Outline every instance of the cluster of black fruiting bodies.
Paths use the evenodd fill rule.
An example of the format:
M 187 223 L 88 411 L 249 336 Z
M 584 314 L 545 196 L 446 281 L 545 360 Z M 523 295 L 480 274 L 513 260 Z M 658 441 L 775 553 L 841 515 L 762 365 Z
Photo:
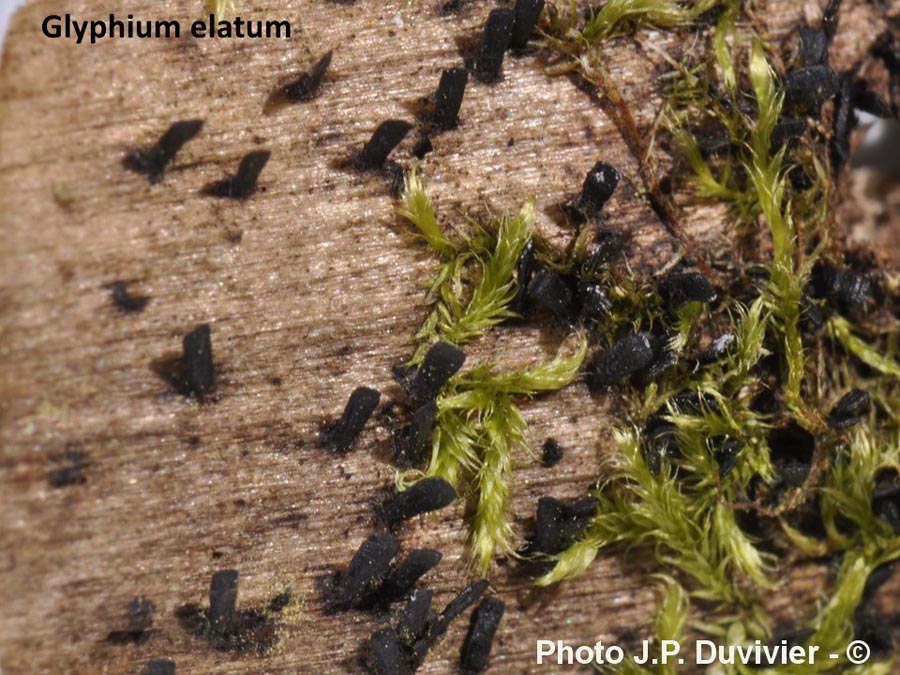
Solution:
M 486 579 L 469 585 L 439 614 L 431 608 L 432 591 L 416 586 L 421 578 L 439 563 L 441 555 L 437 550 L 419 549 L 411 551 L 403 560 L 392 565 L 401 548 L 393 533 L 405 520 L 449 506 L 457 497 L 454 487 L 441 477 L 426 477 L 401 492 L 393 491 L 375 505 L 375 519 L 388 531 L 378 531 L 365 540 L 344 570 L 335 576 L 325 592 L 325 609 L 332 612 L 354 609 L 389 608 L 393 602 L 404 601 L 391 624 L 374 632 L 362 655 L 369 668 L 378 675 L 391 675 L 415 672 L 430 648 L 445 632 L 450 622 L 479 599 L 488 587 Z M 410 423 L 394 428 L 394 462 L 405 466 L 421 461 L 429 444 L 438 409 L 436 399 L 443 386 L 462 366 L 465 360 L 463 352 L 446 343 L 438 342 L 428 350 L 423 361 L 414 372 L 405 372 L 402 378 L 406 386 Z M 339 420 L 322 427 L 318 443 L 339 454 L 349 452 L 379 404 L 380 393 L 368 387 L 358 387 L 352 393 Z M 460 667 L 467 672 L 481 672 L 487 668 L 492 641 L 503 612 L 504 604 L 496 598 L 486 598 L 475 611 L 461 653 Z

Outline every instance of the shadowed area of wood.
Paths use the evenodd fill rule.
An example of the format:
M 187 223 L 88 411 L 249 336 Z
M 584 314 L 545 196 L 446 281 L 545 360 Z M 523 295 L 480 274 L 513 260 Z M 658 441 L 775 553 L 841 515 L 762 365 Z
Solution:
M 152 657 L 171 658 L 182 672 L 342 672 L 355 669 L 359 646 L 383 620 L 373 612 L 323 613 L 319 582 L 336 567 L 343 566 L 373 528 L 371 502 L 395 477 L 385 458 L 391 432 L 380 418 L 370 423 L 353 452 L 340 458 L 315 445 L 316 430 L 337 417 L 355 386 L 372 386 L 389 399 L 401 395 L 390 369 L 410 357 L 412 336 L 428 311 L 423 288 L 437 261 L 393 213 L 395 203 L 383 178 L 346 169 L 346 161 L 386 118 L 413 120 L 412 109 L 436 89 L 442 70 L 461 64 L 458 44 L 475 36 L 494 2 L 463 2 L 458 12 L 442 13 L 436 1 L 239 2 L 244 19 L 289 19 L 295 32 L 289 40 L 114 40 L 86 46 L 42 37 L 39 24 L 58 5 L 42 0 L 21 9 L 11 25 L 0 75 L 0 664 L 4 673 L 135 673 Z M 467 216 L 516 211 L 528 196 L 536 197 L 537 232 L 561 246 L 574 236 L 554 207 L 578 191 L 585 173 L 599 158 L 616 166 L 625 178 L 605 210 L 606 226 L 631 238 L 629 264 L 636 274 L 651 275 L 683 252 L 645 201 L 635 161 L 605 110 L 565 77 L 549 77 L 539 54 L 507 55 L 503 80 L 490 87 L 470 80 L 457 129 L 431 138 L 435 149 L 420 163 L 442 220 L 464 223 Z M 490 578 L 507 607 L 492 654 L 494 672 L 552 672 L 533 665 L 536 638 L 631 643 L 650 634 L 658 598 L 646 577 L 655 567 L 637 555 L 603 554 L 582 578 L 538 595 L 505 563 Z M 618 397 L 591 397 L 581 381 L 557 394 L 524 404 L 532 449 L 552 434 L 567 452 L 553 469 L 523 453 L 513 487 L 516 530 L 523 537 L 539 496 L 572 497 L 584 493 L 611 443 L 609 413 Z M 177 609 L 204 604 L 214 570 L 239 570 L 239 608 L 260 608 L 289 586 L 294 601 L 276 617 L 278 644 L 266 654 L 220 652 L 178 625 Z M 657 77 L 668 67 L 645 40 L 679 58 L 687 37 L 641 33 L 607 48 L 606 65 L 646 133 L 661 103 Z M 401 548 L 434 547 L 445 555 L 426 581 L 441 608 L 468 582 L 463 507 L 459 505 L 405 524 Z M 218 380 L 214 400 L 200 405 L 176 393 L 158 374 L 160 364 L 180 352 L 185 333 L 209 322 Z M 489 357 L 513 367 L 554 354 L 562 331 L 506 327 L 466 349 L 472 364 Z M 126 152 L 155 142 L 172 121 L 205 119 L 201 133 L 182 148 L 157 184 L 122 168 Z M 838 68 L 854 63 L 880 29 L 871 3 L 847 1 L 833 54 Z M 272 151 L 255 195 L 242 202 L 205 197 L 200 189 L 235 172 L 242 156 L 259 149 Z M 682 222 L 712 260 L 726 260 L 732 247 L 721 209 L 679 204 Z M 794 570 L 790 591 L 774 595 L 771 608 L 787 623 L 808 621 L 825 568 L 811 565 Z M 332 64 L 313 99 L 262 113 L 269 96 L 333 48 Z M 426 658 L 422 673 L 455 673 L 468 619 L 464 617 Z M 800 23 L 804 7 L 780 0 L 757 12 L 777 45 Z M 137 18 L 173 18 L 185 25 L 202 14 L 201 2 L 144 2 L 126 8 Z M 154 604 L 151 625 L 139 639 L 109 637 L 129 629 L 129 603 L 141 596 Z M 141 312 L 123 313 L 112 303 L 109 285 L 119 279 L 150 300 Z M 78 19 L 103 18 L 122 4 L 79 0 L 65 9 Z M 55 488 L 47 478 L 77 458 L 84 482 Z M 415 133 L 392 156 L 409 167 Z M 54 185 L 63 185 L 70 200 L 54 199 Z

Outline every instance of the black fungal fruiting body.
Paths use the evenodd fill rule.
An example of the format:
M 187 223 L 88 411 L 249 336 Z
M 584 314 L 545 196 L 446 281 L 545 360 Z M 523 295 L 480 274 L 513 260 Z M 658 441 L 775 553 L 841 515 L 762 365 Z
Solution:
M 550 497 L 541 497 L 538 502 L 534 536 L 532 537 L 529 548 L 530 552 L 552 555 L 561 552 L 585 528 L 596 511 L 599 502 L 595 498 L 587 497 L 570 502 L 566 502 Z
M 356 440 L 379 403 L 380 395 L 378 391 L 365 386 L 354 389 L 348 401 L 341 418 L 337 423 L 323 430 L 320 435 L 320 439 L 323 444 L 342 454 L 351 450 Z
M 422 135 L 414 146 L 411 153 L 418 159 L 423 159 L 425 156 L 433 151 L 433 146 L 430 139 L 427 135 Z
M 815 436 L 794 421 L 785 426 L 775 428 L 768 434 L 767 441 L 771 461 L 777 473 L 785 485 L 789 487 L 798 487 L 804 484 L 810 472 L 816 445 Z
M 368 537 L 353 556 L 346 570 L 341 574 L 337 585 L 334 590 L 330 603 L 331 607 L 336 610 L 345 609 L 357 605 L 370 593 L 377 589 L 390 571 L 390 563 L 399 551 L 399 545 L 395 537 L 387 533 L 377 532 Z
M 830 412 L 828 418 L 828 425 L 835 429 L 845 429 L 856 425 L 864 415 L 868 413 L 870 406 L 870 397 L 868 393 L 859 389 L 852 389 L 839 400 L 834 406 Z
M 136 313 L 142 311 L 149 301 L 149 297 L 138 295 L 131 295 L 128 289 L 129 284 L 125 281 L 114 281 L 109 286 L 113 302 L 120 311 L 124 313 Z
M 517 261 L 516 268 L 516 275 L 517 289 L 516 294 L 510 305 L 510 310 L 519 315 L 524 314 L 526 307 L 526 302 L 529 286 L 533 275 L 537 267 L 533 241 L 531 238 L 524 248 Z
M 153 659 L 147 663 L 143 671 L 143 675 L 176 675 L 176 664 L 170 660 L 164 659 Z
M 396 634 L 392 628 L 387 627 L 376 631 L 371 635 L 372 659 L 372 672 L 376 675 L 401 675 L 404 669 Z
M 211 582 L 209 594 L 210 607 L 209 612 L 209 621 L 211 630 L 215 633 L 225 635 L 232 632 L 235 622 L 238 574 L 237 570 L 224 570 L 214 573 Z
M 823 31 L 814 29 L 808 26 L 802 26 L 799 31 L 799 54 L 800 60 L 803 66 L 807 66 L 818 65 L 827 63 L 828 51 L 828 39 Z
M 394 436 L 394 442 L 395 462 L 402 467 L 407 467 L 411 466 L 424 456 L 431 440 L 432 432 L 438 411 L 437 403 L 432 400 L 420 406 L 414 413 L 410 424 L 398 430 Z
M 408 594 L 422 577 L 439 563 L 442 557 L 441 553 L 432 549 L 415 549 L 399 564 L 393 568 L 377 593 L 380 602 L 390 602 L 401 598 Z
M 799 106 L 804 109 L 813 107 L 834 96 L 838 92 L 839 84 L 837 77 L 828 65 L 819 65 L 805 66 L 792 70 L 785 75 L 783 82 L 786 100 Z
M 304 73 L 294 82 L 289 84 L 284 87 L 284 94 L 287 99 L 293 102 L 299 102 L 309 100 L 314 96 L 332 60 L 333 51 L 328 51 L 308 72 Z
M 462 647 L 460 665 L 463 672 L 472 673 L 479 673 L 487 670 L 494 637 L 506 607 L 503 602 L 495 598 L 486 598 L 476 609 L 473 614 L 468 633 Z
M 490 12 L 484 28 L 480 49 L 474 65 L 474 73 L 476 78 L 483 83 L 491 83 L 499 79 L 504 55 L 510 43 L 515 21 L 515 12 L 511 9 L 495 9 Z
M 167 165 L 174 157 L 181 147 L 199 133 L 205 121 L 197 119 L 175 122 L 163 135 L 156 144 L 151 147 L 131 152 L 124 158 L 124 165 L 127 169 L 145 175 L 151 183 L 156 183 L 161 179 Z
M 735 439 L 726 439 L 720 442 L 718 439 L 712 439 L 713 446 L 719 446 L 714 455 L 719 468 L 719 475 L 720 479 L 724 479 L 737 467 L 739 454 L 744 446 L 743 442 Z
M 847 312 L 857 311 L 864 305 L 871 292 L 871 280 L 867 276 L 848 269 L 841 269 L 834 272 L 828 290 L 829 299 L 841 310 Z
M 211 333 L 209 324 L 202 324 L 183 337 L 183 360 L 185 380 L 190 392 L 201 402 L 214 386 L 214 367 L 211 343 Z
M 85 464 L 84 459 L 84 454 L 67 445 L 63 456 L 61 459 L 65 465 L 61 468 L 49 472 L 47 478 L 50 485 L 55 488 L 59 488 L 86 483 L 86 478 L 83 473 Z
M 397 627 L 397 634 L 402 643 L 409 647 L 424 636 L 428 623 L 432 618 L 431 603 L 432 605 L 433 591 L 426 589 L 418 589 L 410 595 L 409 599 L 400 612 Z
M 588 173 L 583 183 L 581 193 L 572 204 L 572 209 L 586 219 L 593 217 L 601 210 L 613 194 L 621 178 L 619 171 L 612 166 L 602 161 L 598 161 Z
M 383 167 L 390 153 L 405 137 L 413 126 L 409 123 L 401 120 L 387 120 L 379 125 L 363 148 L 357 159 L 358 166 L 364 170 L 377 170 Z
M 589 387 L 593 389 L 613 384 L 627 376 L 645 368 L 653 362 L 655 355 L 650 336 L 645 333 L 628 334 L 616 342 L 609 348 L 597 356 L 588 367 L 587 380 Z
M 391 524 L 395 524 L 418 515 L 444 508 L 453 502 L 456 498 L 456 493 L 452 485 L 442 477 L 432 476 L 419 481 L 405 490 L 394 494 L 385 505 L 383 511 L 385 520 Z
M 267 150 L 260 150 L 248 153 L 241 160 L 236 174 L 208 185 L 203 189 L 203 193 L 209 196 L 242 200 L 248 198 L 256 192 L 258 178 L 272 154 Z
M 564 457 L 564 450 L 556 440 L 552 438 L 547 438 L 543 445 L 542 452 L 542 464 L 546 467 L 552 466 L 559 462 Z
M 445 131 L 457 127 L 459 113 L 468 79 L 468 71 L 464 68 L 451 68 L 443 71 L 435 98 L 435 108 L 431 120 L 433 127 L 439 131 Z
M 545 0 L 517 0 L 514 10 L 515 12 L 515 18 L 511 37 L 509 43 L 509 47 L 515 49 L 521 49 L 527 46 L 528 41 L 533 33 L 538 22 L 545 3 Z
M 416 406 L 435 399 L 443 385 L 461 368 L 465 361 L 465 354 L 460 350 L 446 342 L 437 342 L 427 352 L 422 363 L 417 370 L 410 388 L 411 402 Z
M 707 303 L 716 301 L 717 295 L 716 289 L 704 275 L 698 272 L 671 273 L 659 281 L 659 292 L 674 305 L 678 305 L 691 301 L 695 301 Z
M 533 275 L 527 289 L 527 295 L 535 304 L 551 313 L 559 324 L 570 327 L 574 322 L 577 314 L 577 304 L 573 290 L 564 278 L 556 272 L 548 269 L 539 269 Z
M 465 587 L 446 607 L 429 631 L 427 638 L 431 645 L 444 633 L 451 622 L 479 599 L 487 589 L 489 585 L 488 580 L 479 580 Z

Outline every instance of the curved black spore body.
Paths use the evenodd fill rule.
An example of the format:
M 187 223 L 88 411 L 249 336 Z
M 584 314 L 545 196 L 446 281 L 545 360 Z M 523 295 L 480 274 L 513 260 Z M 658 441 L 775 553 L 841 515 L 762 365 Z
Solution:
M 405 137 L 413 126 L 404 120 L 388 120 L 381 123 L 376 129 L 358 157 L 358 166 L 365 170 L 375 170 L 383 167 L 390 153 Z
M 160 181 L 167 165 L 181 148 L 185 144 L 200 132 L 205 121 L 198 119 L 192 119 L 177 122 L 171 125 L 155 145 L 128 153 L 123 162 L 125 167 L 130 170 L 145 175 L 151 184 Z
M 242 200 L 248 198 L 256 192 L 258 179 L 271 155 L 269 150 L 260 150 L 248 153 L 242 159 L 235 175 L 210 184 L 203 189 L 203 193 L 209 196 Z
M 561 552 L 572 541 L 575 536 L 585 528 L 596 511 L 599 502 L 595 498 L 585 497 L 571 502 L 567 502 L 550 497 L 541 497 L 538 502 L 534 535 L 530 543 L 529 551 L 551 555 Z
M 573 207 L 586 218 L 596 215 L 604 206 L 614 193 L 621 178 L 620 172 L 608 163 L 599 160 L 588 173 L 583 183 L 581 193 L 575 201 Z
M 372 672 L 376 675 L 399 675 L 403 672 L 401 656 L 396 634 L 392 628 L 388 627 L 376 631 L 371 635 L 372 658 Z
M 287 99 L 293 102 L 300 102 L 309 100 L 313 98 L 332 60 L 333 51 L 329 51 L 321 57 L 321 58 L 310 70 L 303 74 L 295 81 L 289 84 L 284 87 L 284 94 Z
M 438 410 L 436 402 L 431 400 L 417 408 L 410 424 L 396 431 L 394 439 L 395 462 L 401 467 L 407 467 L 411 466 L 424 457 L 431 441 L 432 432 Z
M 323 444 L 342 454 L 351 450 L 356 440 L 379 403 L 380 395 L 378 391 L 368 387 L 357 387 L 352 393 L 341 417 L 337 423 L 325 429 L 321 433 L 320 438 Z
M 869 412 L 871 401 L 868 393 L 859 389 L 852 389 L 835 404 L 828 416 L 828 425 L 835 429 L 845 429 L 856 425 L 864 415 Z
M 386 603 L 400 599 L 410 592 L 419 580 L 439 563 L 442 557 L 441 552 L 431 549 L 415 549 L 399 564 L 392 569 L 384 583 L 377 593 L 379 601 Z

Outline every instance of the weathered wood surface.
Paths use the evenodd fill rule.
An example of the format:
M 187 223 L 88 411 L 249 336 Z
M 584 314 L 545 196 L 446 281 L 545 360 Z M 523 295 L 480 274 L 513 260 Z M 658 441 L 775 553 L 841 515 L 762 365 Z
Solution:
M 460 13 L 441 15 L 435 2 L 240 2 L 244 18 L 289 18 L 295 31 L 291 40 L 115 40 L 92 46 L 42 38 L 39 21 L 60 6 L 43 0 L 24 7 L 13 21 L 0 74 L 0 575 L 0 661 L 3 673 L 134 673 L 151 657 L 172 657 L 181 672 L 345 672 L 379 619 L 366 613 L 323 615 L 315 579 L 344 563 L 370 530 L 370 500 L 394 475 L 383 459 L 389 430 L 370 427 L 355 452 L 338 460 L 311 442 L 321 422 L 338 414 L 353 387 L 364 383 L 397 396 L 390 368 L 410 355 L 410 337 L 426 312 L 422 288 L 436 262 L 394 216 L 384 181 L 336 167 L 384 118 L 411 118 L 409 106 L 435 89 L 441 69 L 460 63 L 457 40 L 475 35 L 493 2 L 468 2 Z M 677 248 L 638 194 L 636 167 L 610 118 L 565 77 L 548 77 L 534 55 L 507 59 L 504 80 L 495 86 L 469 85 L 458 130 L 438 137 L 422 167 L 444 217 L 516 209 L 529 194 L 537 198 L 539 231 L 561 242 L 569 236 L 552 218 L 552 206 L 577 189 L 586 170 L 600 157 L 618 166 L 628 178 L 608 208 L 609 226 L 634 234 L 634 265 L 664 265 Z M 499 566 L 491 581 L 508 606 L 493 657 L 494 672 L 556 672 L 534 666 L 535 638 L 564 639 L 580 644 L 648 636 L 657 600 L 639 559 L 604 555 L 582 579 L 527 602 L 527 585 Z M 605 409 L 615 401 L 592 400 L 580 385 L 525 406 L 534 448 L 552 433 L 568 449 L 564 461 L 548 470 L 524 455 L 516 478 L 514 508 L 519 533 L 540 495 L 575 496 L 590 483 L 610 438 Z M 299 602 L 282 619 L 278 646 L 266 656 L 220 653 L 180 629 L 173 612 L 185 603 L 204 603 L 212 571 L 230 567 L 240 570 L 240 605 L 255 608 L 289 585 Z M 211 322 L 221 400 L 202 407 L 171 393 L 150 363 L 180 349 L 181 336 L 199 322 Z M 658 106 L 659 55 L 641 46 L 646 39 L 676 54 L 683 48 L 675 38 L 644 34 L 607 51 L 610 71 L 634 105 L 641 130 L 649 129 Z M 439 548 L 446 557 L 428 579 L 442 605 L 467 581 L 461 506 L 406 526 L 402 545 Z M 201 117 L 207 124 L 158 186 L 120 168 L 124 151 L 153 141 L 171 121 Z M 259 146 L 273 151 L 258 194 L 244 204 L 201 198 L 198 188 L 234 169 L 241 155 Z M 274 86 L 333 47 L 335 57 L 320 98 L 264 117 L 262 105 Z M 491 355 L 510 365 L 551 353 L 562 336 L 515 328 L 471 349 L 473 360 Z M 852 63 L 879 30 L 871 3 L 848 1 L 835 51 L 840 66 Z M 821 569 L 798 569 L 792 593 L 776 594 L 773 606 L 787 621 L 810 617 Z M 110 645 L 107 634 L 127 628 L 126 608 L 137 595 L 156 604 L 152 634 L 143 645 Z M 86 454 L 86 484 L 53 490 L 46 477 L 67 446 Z M 687 227 L 713 251 L 730 249 L 717 210 L 687 209 Z M 128 278 L 153 299 L 143 313 L 129 317 L 116 312 L 103 285 Z M 778 43 L 810 7 L 783 0 L 756 9 Z M 426 673 L 454 672 L 467 622 L 460 619 L 421 670 Z M 126 9 L 138 18 L 197 18 L 201 2 L 137 3 Z M 124 10 L 120 3 L 78 1 L 65 8 L 81 20 Z M 67 184 L 75 200 L 64 208 L 51 197 L 54 182 Z M 398 155 L 409 162 L 409 139 Z

